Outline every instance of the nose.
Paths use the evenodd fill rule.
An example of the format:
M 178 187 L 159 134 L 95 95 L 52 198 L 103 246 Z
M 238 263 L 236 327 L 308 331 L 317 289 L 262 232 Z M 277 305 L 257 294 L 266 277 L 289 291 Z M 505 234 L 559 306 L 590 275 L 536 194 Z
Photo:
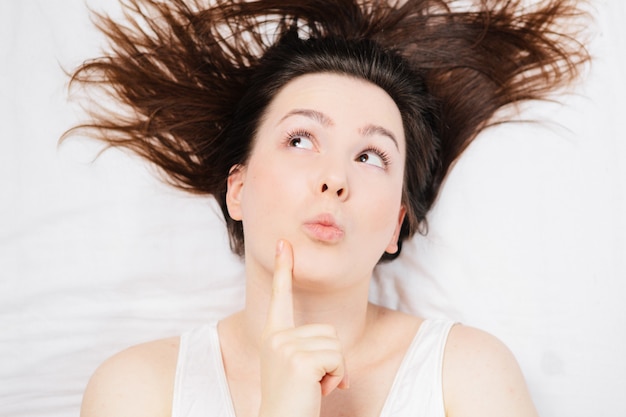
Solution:
M 329 164 L 322 170 L 320 179 L 318 183 L 318 189 L 321 194 L 328 195 L 336 195 L 339 199 L 344 200 L 348 197 L 348 185 L 347 174 L 344 167 L 339 164 Z
M 335 187 L 331 185 L 329 186 L 330 181 L 321 184 L 321 192 L 324 193 L 330 192 L 329 193 L 335 192 L 340 198 L 346 195 L 346 190 L 345 186 L 343 187 Z

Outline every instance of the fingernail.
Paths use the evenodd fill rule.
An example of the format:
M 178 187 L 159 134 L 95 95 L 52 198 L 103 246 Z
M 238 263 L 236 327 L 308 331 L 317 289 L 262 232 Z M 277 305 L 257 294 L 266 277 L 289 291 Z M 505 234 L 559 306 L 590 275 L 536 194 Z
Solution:
M 276 249 L 276 254 L 279 255 L 282 253 L 284 246 L 284 241 L 281 239 L 280 238 L 277 242 Z

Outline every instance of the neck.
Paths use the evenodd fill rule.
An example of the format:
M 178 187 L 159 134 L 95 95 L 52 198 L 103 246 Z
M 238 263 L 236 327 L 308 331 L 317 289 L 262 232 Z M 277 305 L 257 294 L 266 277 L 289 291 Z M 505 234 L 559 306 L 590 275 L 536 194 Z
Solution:
M 376 310 L 368 303 L 369 277 L 353 281 L 353 285 L 339 288 L 332 285 L 328 285 L 321 288 L 319 284 L 303 282 L 296 277 L 293 282 L 294 319 L 296 326 L 318 323 L 329 324 L 334 326 L 346 352 L 354 350 L 362 339 L 368 325 L 372 323 Z M 236 319 L 244 340 L 249 347 L 258 351 L 262 333 L 264 328 L 272 290 L 272 276 L 246 270 L 246 301 L 244 310 L 237 314 Z

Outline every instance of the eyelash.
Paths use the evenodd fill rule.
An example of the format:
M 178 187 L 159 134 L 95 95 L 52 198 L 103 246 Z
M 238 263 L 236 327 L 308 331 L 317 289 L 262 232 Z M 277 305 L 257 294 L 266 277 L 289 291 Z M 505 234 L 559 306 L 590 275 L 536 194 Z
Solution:
M 381 160 L 383 163 L 385 169 L 391 164 L 391 159 L 388 154 L 388 153 L 377 147 L 373 146 L 369 146 L 361 152 L 359 153 L 359 157 L 365 153 L 372 152 L 382 159 Z M 291 141 L 296 138 L 302 137 L 310 139 L 314 136 L 311 133 L 305 130 L 296 130 L 287 132 L 285 140 L 285 144 L 290 145 Z
M 312 137 L 311 133 L 307 131 L 303 130 L 294 130 L 296 131 L 291 131 L 287 132 L 285 140 L 285 142 L 288 146 L 292 140 L 299 137 L 303 137 L 309 139 L 313 138 Z
M 370 146 L 364 150 L 359 154 L 359 157 L 364 154 L 368 152 L 373 152 L 378 156 L 380 157 L 383 163 L 385 169 L 389 166 L 391 162 L 391 158 L 389 157 L 388 153 L 379 148 L 378 148 L 374 146 Z

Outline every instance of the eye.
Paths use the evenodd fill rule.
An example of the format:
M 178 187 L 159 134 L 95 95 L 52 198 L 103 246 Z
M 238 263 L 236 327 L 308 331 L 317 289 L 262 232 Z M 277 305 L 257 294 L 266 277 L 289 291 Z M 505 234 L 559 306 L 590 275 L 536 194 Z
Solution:
M 293 132 L 288 134 L 287 139 L 287 145 L 290 147 L 305 149 L 313 149 L 314 145 L 310 134 L 305 131 L 299 131 L 297 132 Z
M 386 169 L 390 162 L 388 155 L 383 151 L 375 148 L 371 148 L 366 150 L 359 155 L 356 160 L 359 162 L 369 164 L 377 167 L 382 169 Z

